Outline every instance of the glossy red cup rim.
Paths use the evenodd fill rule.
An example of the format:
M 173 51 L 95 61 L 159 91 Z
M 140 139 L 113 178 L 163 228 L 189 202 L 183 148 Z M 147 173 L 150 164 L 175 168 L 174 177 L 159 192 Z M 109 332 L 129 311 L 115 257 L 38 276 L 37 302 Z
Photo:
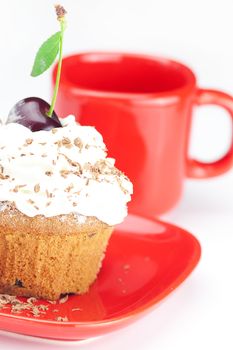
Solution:
M 123 99 L 147 99 L 168 98 L 180 96 L 182 94 L 195 88 L 196 84 L 196 78 L 192 70 L 185 65 L 174 60 L 162 57 L 133 53 L 112 52 L 99 51 L 95 52 L 84 52 L 67 56 L 63 59 L 61 83 L 61 88 L 65 88 L 71 95 L 82 95 L 96 97 Z M 144 91 L 140 92 L 122 91 L 114 91 L 114 89 L 110 91 L 106 89 L 87 87 L 74 81 L 72 74 L 73 69 L 81 62 L 98 62 L 105 63 L 114 62 L 118 63 L 124 59 L 131 60 L 132 62 L 137 61 L 157 64 L 162 70 L 168 68 L 174 73 L 180 76 L 183 80 L 183 82 L 172 88 L 164 89 L 164 91 Z M 54 84 L 56 77 L 57 64 L 53 70 L 52 79 Z M 106 73 L 106 79 L 109 79 Z

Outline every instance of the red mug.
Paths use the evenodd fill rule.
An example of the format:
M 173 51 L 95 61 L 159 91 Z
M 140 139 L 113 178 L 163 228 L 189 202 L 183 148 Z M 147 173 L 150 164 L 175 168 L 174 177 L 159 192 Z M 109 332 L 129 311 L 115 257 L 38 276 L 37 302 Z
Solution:
M 135 54 L 95 52 L 73 55 L 64 59 L 59 93 L 56 106 L 56 110 L 61 117 L 72 113 L 82 125 L 92 125 L 102 134 L 109 152 L 109 156 L 115 158 L 117 167 L 126 173 L 133 183 L 134 187 L 134 194 L 129 208 L 130 212 L 138 214 L 155 215 L 162 214 L 174 206 L 180 197 L 184 178 L 188 177 L 201 179 L 219 175 L 229 170 L 233 164 L 233 141 L 227 153 L 220 159 L 212 163 L 204 163 L 188 157 L 188 149 L 193 106 L 200 105 L 214 104 L 222 107 L 227 110 L 233 120 L 233 98 L 227 94 L 221 91 L 198 88 L 194 73 L 183 64 L 167 59 Z M 53 73 L 53 83 L 55 79 L 56 67 Z

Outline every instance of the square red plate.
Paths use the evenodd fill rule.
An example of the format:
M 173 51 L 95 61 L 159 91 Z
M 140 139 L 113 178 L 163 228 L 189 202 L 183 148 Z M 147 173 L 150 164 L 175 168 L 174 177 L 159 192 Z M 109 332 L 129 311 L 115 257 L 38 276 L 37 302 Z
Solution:
M 35 303 L 48 305 L 48 310 L 38 318 L 33 317 L 27 310 L 19 314 L 12 314 L 9 308 L 0 310 L 0 328 L 7 331 L 45 338 L 64 340 L 75 340 L 91 338 L 114 330 L 129 324 L 154 306 L 184 281 L 198 263 L 201 251 L 200 245 L 194 236 L 180 228 L 155 220 L 129 215 L 125 222 L 116 228 L 111 238 L 100 274 L 88 293 L 82 296 L 71 295 L 65 303 L 52 304 L 41 300 Z M 55 321 L 58 316 L 68 318 L 67 322 Z

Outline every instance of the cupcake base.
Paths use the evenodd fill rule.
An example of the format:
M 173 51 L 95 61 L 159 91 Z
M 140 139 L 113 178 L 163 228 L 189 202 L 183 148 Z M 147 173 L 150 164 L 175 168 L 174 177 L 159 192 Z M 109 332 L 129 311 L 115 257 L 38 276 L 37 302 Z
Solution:
M 82 294 L 88 291 L 89 287 L 94 281 L 100 269 L 106 248 L 113 229 L 113 228 L 93 217 L 88 217 L 78 216 L 74 214 L 64 215 L 48 218 L 41 216 L 30 218 L 18 211 L 14 206 L 7 204 L 4 209 L 0 213 L 0 293 L 12 294 L 19 296 L 42 298 L 50 300 L 55 300 L 59 298 L 61 294 L 72 293 Z

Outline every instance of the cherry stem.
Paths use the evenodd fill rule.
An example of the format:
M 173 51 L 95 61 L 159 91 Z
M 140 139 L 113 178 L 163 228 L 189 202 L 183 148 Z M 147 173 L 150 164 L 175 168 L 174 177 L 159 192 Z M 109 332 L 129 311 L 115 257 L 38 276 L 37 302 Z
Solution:
M 63 45 L 63 40 L 64 32 L 66 27 L 66 23 L 64 17 L 59 20 L 61 28 L 60 40 L 59 51 L 58 65 L 57 67 L 56 80 L 53 95 L 50 108 L 47 114 L 49 118 L 50 117 L 51 117 L 53 113 L 54 110 L 57 97 L 59 86 L 61 74 L 62 63 Z

